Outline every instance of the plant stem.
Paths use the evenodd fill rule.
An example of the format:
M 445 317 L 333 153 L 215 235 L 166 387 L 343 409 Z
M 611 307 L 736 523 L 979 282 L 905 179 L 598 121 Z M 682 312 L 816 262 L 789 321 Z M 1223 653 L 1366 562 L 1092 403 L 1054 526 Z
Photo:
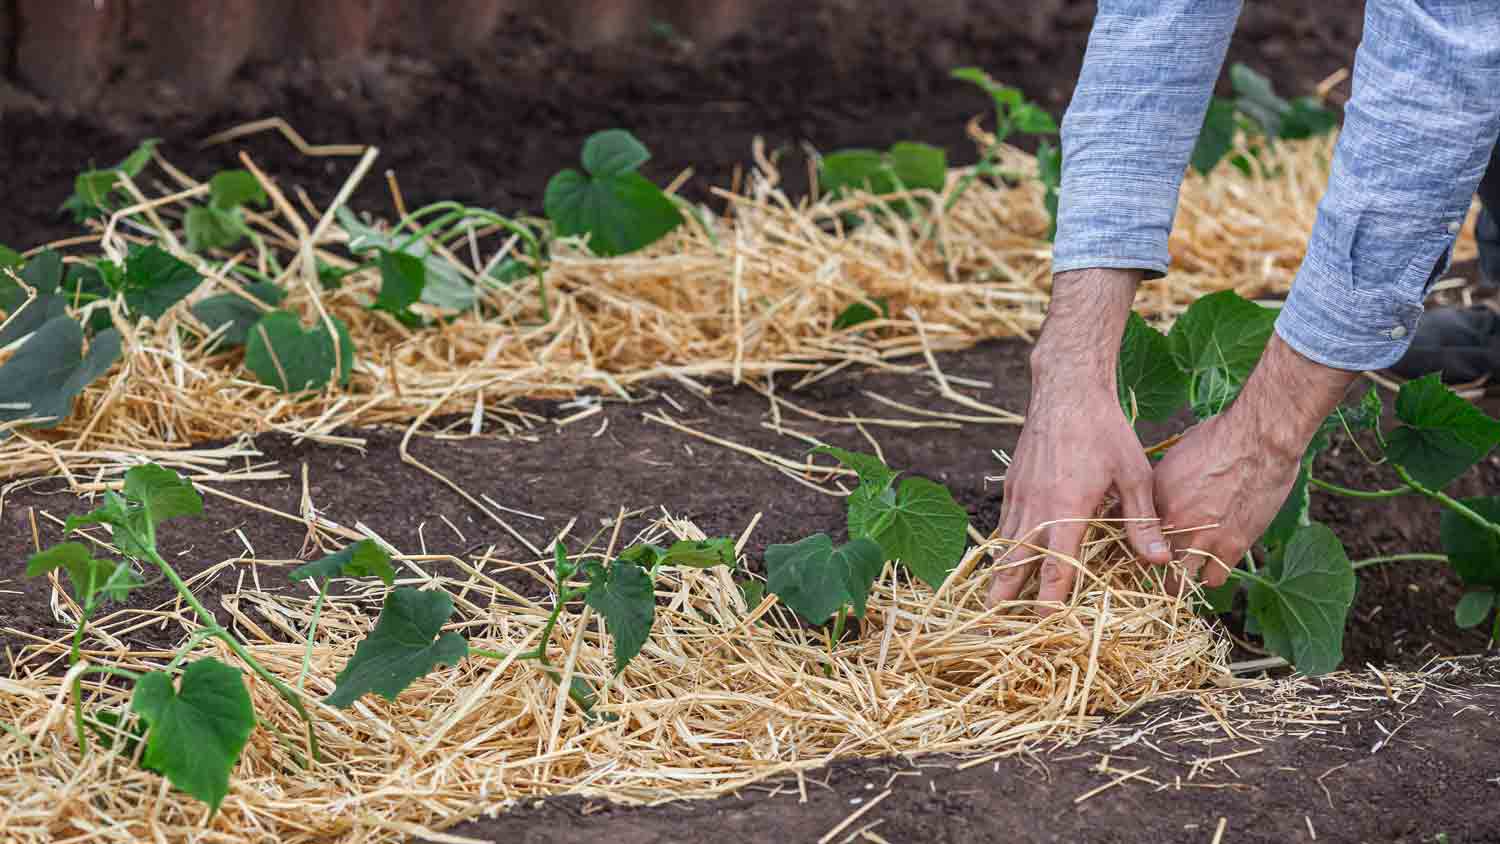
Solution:
M 326 599 L 328 587 L 328 578 L 323 578 L 314 607 L 308 631 L 306 635 L 307 640 L 296 688 L 300 692 L 304 691 L 306 678 L 310 671 L 310 662 L 321 611 Z
M 206 639 L 217 635 L 219 631 L 218 625 L 198 629 L 191 634 L 187 642 L 178 650 L 173 659 L 168 665 L 166 671 L 173 671 L 197 645 Z
M 1402 553 L 1385 556 L 1378 556 L 1360 560 L 1352 563 L 1352 569 L 1357 570 L 1379 564 L 1391 562 L 1423 561 L 1438 562 L 1449 562 L 1447 555 L 1432 553 Z
M 1309 477 L 1309 484 L 1327 492 L 1347 497 L 1362 499 L 1384 499 L 1409 494 L 1413 491 L 1413 487 L 1378 490 L 1361 490 L 1345 487 L 1314 477 Z
M 1257 583 L 1267 588 L 1276 589 L 1275 583 L 1262 576 L 1239 568 L 1229 569 L 1229 575 L 1234 578 L 1245 581 Z
M 154 544 L 141 543 L 147 552 L 150 560 L 160 569 L 178 592 L 216 637 L 220 638 L 254 673 L 269 683 L 298 714 L 307 725 L 307 733 L 311 755 L 315 761 L 319 758 L 318 745 L 312 719 L 297 692 L 272 674 L 259 663 L 233 634 L 219 626 L 214 615 L 205 608 L 182 579 L 154 548 Z
M 1431 489 L 1412 478 L 1404 466 L 1393 464 L 1395 470 L 1400 478 L 1413 490 L 1437 502 L 1483 529 L 1500 536 L 1500 524 L 1492 522 L 1470 508 L 1440 491 Z

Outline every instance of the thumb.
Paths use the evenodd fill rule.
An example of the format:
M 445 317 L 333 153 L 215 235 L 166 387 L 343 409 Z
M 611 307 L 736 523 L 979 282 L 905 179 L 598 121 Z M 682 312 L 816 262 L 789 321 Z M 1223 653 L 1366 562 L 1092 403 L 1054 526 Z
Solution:
M 1123 515 L 1127 520 L 1126 531 L 1132 545 L 1139 556 L 1149 563 L 1155 565 L 1165 565 L 1172 560 L 1171 548 L 1162 531 L 1155 507 L 1152 474 L 1148 464 L 1139 470 L 1130 473 L 1127 479 L 1116 483 L 1120 494 Z

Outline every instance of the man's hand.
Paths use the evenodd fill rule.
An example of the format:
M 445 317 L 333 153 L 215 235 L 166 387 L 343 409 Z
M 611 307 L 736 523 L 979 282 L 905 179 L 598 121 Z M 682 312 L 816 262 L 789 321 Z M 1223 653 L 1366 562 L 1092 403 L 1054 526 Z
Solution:
M 1026 422 L 1006 476 L 998 537 L 1053 551 L 1041 565 L 1039 601 L 1066 601 L 1076 573 L 1068 559 L 1078 559 L 1087 519 L 1093 518 L 1110 489 L 1118 493 L 1126 519 L 1128 535 L 1139 556 L 1154 564 L 1166 564 L 1171 551 L 1154 519 L 1151 467 L 1117 397 L 1117 362 L 1121 339 L 1141 272 L 1121 270 L 1085 270 L 1058 274 L 1054 280 L 1052 302 L 1046 323 L 1031 356 L 1032 391 Z M 1035 550 L 1018 544 L 996 559 L 1000 566 L 988 591 L 990 603 L 1017 599 L 1037 566 Z
M 1329 368 L 1306 359 L 1274 334 L 1261 360 L 1241 394 L 1225 412 L 1191 429 L 1155 467 L 1155 500 L 1166 528 L 1201 529 L 1172 537 L 1177 550 L 1187 552 L 1181 562 L 1187 574 L 1217 587 L 1276 516 L 1296 478 L 1306 447 L 1324 419 L 1336 406 L 1358 373 Z M 1181 585 L 1175 573 L 1168 578 L 1168 590 L 1176 591 Z

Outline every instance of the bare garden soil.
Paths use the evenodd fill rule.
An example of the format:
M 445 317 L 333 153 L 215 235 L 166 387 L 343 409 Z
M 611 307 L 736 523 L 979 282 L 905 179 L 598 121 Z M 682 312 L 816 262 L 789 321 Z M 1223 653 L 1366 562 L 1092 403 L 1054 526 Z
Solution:
M 979 64 L 1060 114 L 1079 69 L 1093 4 L 1039 3 L 1034 14 L 992 12 L 941 32 L 867 14 L 855 26 L 827 0 L 803 15 L 771 20 L 703 55 L 650 38 L 589 53 L 571 48 L 537 21 L 517 17 L 501 30 L 489 60 L 440 65 L 418 57 L 390 56 L 339 82 L 313 66 L 250 68 L 236 82 L 231 104 L 208 114 L 183 111 L 167 93 L 133 88 L 127 71 L 95 112 L 66 115 L 0 96 L 0 165 L 9 189 L 0 209 L 0 242 L 23 248 L 78 232 L 54 212 L 88 162 L 114 163 L 143 136 L 162 136 L 167 157 L 197 177 L 206 177 L 245 148 L 268 173 L 326 203 L 347 174 L 348 161 L 305 158 L 272 137 L 198 151 L 201 138 L 246 120 L 279 113 L 313 142 L 377 144 L 412 206 L 447 198 L 509 210 L 538 209 L 547 177 L 573 161 L 586 134 L 620 124 L 634 130 L 656 154 L 649 174 L 664 181 L 693 166 L 683 192 L 704 201 L 747 163 L 755 136 L 790 156 L 784 171 L 794 190 L 804 183 L 800 142 L 826 149 L 917 139 L 944 145 L 958 164 L 973 157 L 962 126 L 987 106 L 980 95 L 945 79 L 952 65 Z M 890 797 L 834 840 L 880 819 L 871 833 L 890 841 L 1209 841 L 1223 816 L 1229 841 L 1360 841 L 1499 841 L 1497 678 L 1482 671 L 1451 682 L 1472 698 L 1473 709 L 1438 695 L 1355 707 L 1308 739 L 1190 747 L 1155 741 L 1177 761 L 1125 748 L 1099 771 L 1100 744 L 958 772 L 947 762 L 892 781 Z M 601 413 L 561 427 L 555 423 L 579 409 L 539 403 L 525 409 L 547 419 L 521 436 L 415 437 L 411 453 L 471 493 L 546 518 L 509 521 L 539 546 L 576 515 L 583 537 L 624 509 L 648 508 L 626 530 L 665 510 L 713 534 L 737 534 L 763 513 L 745 551 L 757 561 L 768 544 L 843 528 L 842 501 L 808 489 L 753 458 L 646 420 L 644 412 L 662 413 L 714 436 L 799 459 L 806 443 L 771 429 L 768 400 L 750 389 L 720 385 L 707 397 L 670 383 L 635 404 L 607 400 Z M 298 512 L 304 471 L 312 503 L 339 524 L 365 523 L 402 551 L 531 559 L 531 552 L 446 487 L 399 459 L 400 430 L 359 430 L 364 452 L 265 435 L 255 445 L 288 478 L 223 486 L 224 490 L 287 513 Z M 454 831 L 497 841 L 687 841 L 727 835 L 746 841 L 815 841 L 909 765 L 844 762 L 808 778 L 806 803 L 790 792 L 634 810 L 563 798 Z M 1460 585 L 1444 566 L 1404 564 L 1364 569 L 1345 644 L 1346 666 L 1420 667 L 1437 655 L 1478 653 L 1487 642 L 1451 621 Z M 1270 74 L 1282 91 L 1299 94 L 1351 60 L 1359 32 L 1359 4 L 1249 3 L 1229 56 Z M 57 518 L 88 508 L 54 478 L 9 488 L 0 499 L 0 641 L 9 663 L 24 644 L 58 636 L 47 585 L 18 577 L 37 537 L 44 546 L 61 538 Z M 906 431 L 867 425 L 892 465 L 947 483 L 982 533 L 998 519 L 1000 464 L 990 452 L 1015 446 L 1017 428 L 965 423 L 961 428 Z M 160 546 L 186 576 L 229 558 L 292 561 L 304 549 L 300 524 L 210 497 L 205 519 L 164 528 Z M 1438 549 L 1438 510 L 1412 499 L 1354 502 L 1316 497 L 1314 516 L 1334 527 L 1353 557 Z M 880 404 L 867 393 L 954 413 L 925 375 L 848 371 L 783 397 L 824 417 L 918 418 Z M 1028 346 L 1001 341 L 939 358 L 945 372 L 990 383 L 970 394 L 1008 410 L 1025 412 Z M 285 590 L 284 568 L 242 562 L 199 588 L 206 605 L 218 609 L 241 580 Z M 856 428 L 782 410 L 784 428 L 848 447 L 869 447 Z M 1194 759 L 1258 747 L 1261 752 L 1212 767 L 1207 787 L 1158 792 L 1146 779 L 1171 783 Z M 1354 453 L 1322 457 L 1321 476 L 1352 487 L 1384 485 Z M 1500 489 L 1500 463 L 1493 457 L 1460 482 L 1464 496 Z M 390 215 L 390 199 L 381 179 L 368 179 L 350 205 Z M 1075 797 L 1149 763 L 1151 772 L 1076 805 Z M 134 644 L 168 644 L 182 631 L 151 628 L 130 634 Z M 1184 702 L 1130 716 L 1144 726 Z M 1399 734 L 1372 754 L 1371 747 L 1400 725 Z M 158 587 L 141 604 L 170 597 Z M 520 573 L 514 586 L 539 588 Z

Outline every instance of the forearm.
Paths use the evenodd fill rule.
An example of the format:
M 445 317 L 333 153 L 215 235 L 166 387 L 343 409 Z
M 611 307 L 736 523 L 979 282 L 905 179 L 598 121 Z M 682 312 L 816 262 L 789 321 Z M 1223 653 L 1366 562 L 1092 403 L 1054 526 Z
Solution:
M 1354 96 L 1346 106 L 1344 124 L 1308 250 L 1277 325 L 1278 334 L 1303 355 L 1326 365 L 1351 370 L 1372 370 L 1394 365 L 1410 344 L 1430 284 L 1445 270 L 1448 251 L 1465 217 L 1500 130 L 1500 22 L 1492 2 L 1469 1 L 1438 4 L 1368 3 L 1364 37 L 1355 66 Z
M 1246 432 L 1256 440 L 1257 444 L 1280 457 L 1293 461 L 1300 460 L 1309 443 L 1326 417 L 1337 407 L 1351 384 L 1359 377 L 1358 373 L 1322 365 L 1302 355 L 1277 336 L 1273 336 L 1242 391 L 1225 413 L 1235 422 L 1231 429 Z
M 1154 278 L 1167 271 L 1167 244 L 1181 182 L 1240 10 L 1240 0 L 1101 0 L 1079 81 L 1062 124 L 1063 169 L 1054 260 L 1054 272 L 1096 267 L 1141 269 Z
M 1088 269 L 1058 273 L 1054 278 L 1048 314 L 1031 356 L 1032 392 L 1055 386 L 1064 389 L 1103 389 L 1113 396 L 1116 382 L 1116 368 L 1121 340 L 1142 272 L 1138 270 Z

